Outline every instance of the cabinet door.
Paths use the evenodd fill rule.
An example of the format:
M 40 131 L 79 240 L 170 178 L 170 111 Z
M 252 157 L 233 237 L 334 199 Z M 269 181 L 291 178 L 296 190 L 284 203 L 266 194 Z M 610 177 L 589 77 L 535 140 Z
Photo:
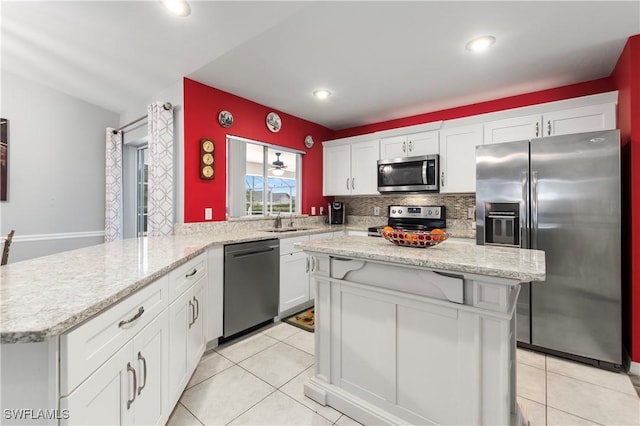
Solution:
M 216 247 L 208 250 L 207 257 L 208 279 L 207 308 L 202 314 L 206 322 L 205 333 L 206 341 L 208 342 L 220 337 L 223 333 L 223 281 L 224 253 L 222 247 Z
M 594 131 L 616 129 L 616 108 L 615 104 L 601 104 L 564 110 L 545 114 L 543 116 L 544 123 L 543 136 L 549 136 L 581 133 Z
M 482 131 L 482 124 L 446 129 L 440 131 L 440 165 L 441 173 L 440 180 L 440 193 L 466 193 L 475 192 L 476 173 L 475 170 L 475 149 L 477 145 L 482 145 L 483 136 Z
M 190 292 L 191 296 L 190 300 L 193 306 L 194 311 L 194 315 L 191 322 L 187 325 L 188 329 L 187 348 L 187 369 L 189 377 L 195 369 L 204 351 L 205 344 L 204 333 L 204 312 L 206 309 L 205 285 L 207 281 L 201 280 L 194 285 Z
M 141 425 L 164 424 L 171 412 L 168 400 L 168 393 L 169 389 L 168 378 L 169 323 L 168 310 L 167 309 L 133 339 L 133 360 L 136 364 L 137 380 L 136 398 L 134 404 L 134 424 Z
M 408 135 L 407 147 L 408 151 L 408 156 L 419 156 L 430 155 L 439 153 L 439 131 L 430 131 L 428 132 L 424 132 Z
M 170 341 L 169 350 L 169 403 L 172 407 L 177 402 L 189 379 L 191 373 L 187 361 L 187 354 L 188 324 L 191 323 L 194 313 L 194 308 L 191 300 L 192 294 L 188 290 L 169 306 Z
M 108 425 L 129 424 L 133 423 L 133 403 L 128 407 L 127 401 L 133 400 L 136 391 L 133 387 L 134 364 L 130 364 L 132 351 L 131 341 L 103 364 L 86 380 L 67 397 L 61 398 L 60 403 L 61 410 L 68 410 L 71 418 L 61 420 L 61 424 L 74 425 L 101 424 Z M 136 370 L 136 379 L 139 380 L 139 375 Z M 128 364 L 132 369 L 127 369 Z
M 370 141 L 360 142 L 351 145 L 351 195 L 378 195 L 377 186 L 377 161 L 379 160 L 380 148 L 378 139 Z
M 488 122 L 484 124 L 484 144 L 492 144 L 516 141 L 525 140 L 542 136 L 542 119 L 541 115 L 530 115 L 526 116 L 499 120 Z
M 280 257 L 280 285 L 279 312 L 283 312 L 301 304 L 309 300 L 309 257 L 303 252 L 294 252 Z
M 351 161 L 350 146 L 349 144 L 334 146 L 325 146 L 323 150 L 323 196 L 342 195 L 349 195 L 351 192 Z
M 406 157 L 410 156 L 408 152 L 407 139 L 407 135 L 397 136 L 380 139 L 380 159 L 390 159 L 402 157 Z

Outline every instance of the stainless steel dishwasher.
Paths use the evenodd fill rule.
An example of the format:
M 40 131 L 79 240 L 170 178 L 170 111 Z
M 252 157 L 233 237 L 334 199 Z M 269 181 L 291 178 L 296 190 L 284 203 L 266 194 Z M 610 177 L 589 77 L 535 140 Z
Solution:
M 272 319 L 278 315 L 279 291 L 279 239 L 274 239 L 259 241 L 225 245 L 224 284 L 224 312 L 223 337 L 226 338 Z

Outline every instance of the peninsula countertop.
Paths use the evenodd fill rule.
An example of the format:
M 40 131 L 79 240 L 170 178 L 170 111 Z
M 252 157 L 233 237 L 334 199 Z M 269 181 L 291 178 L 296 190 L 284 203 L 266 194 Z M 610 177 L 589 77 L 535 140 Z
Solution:
M 39 342 L 60 334 L 88 319 L 212 247 L 230 244 L 274 238 L 283 238 L 344 230 L 342 226 L 320 226 L 302 231 L 284 232 L 266 232 L 262 230 L 254 230 L 161 237 L 128 239 L 96 245 L 5 265 L 0 268 L 0 343 L 16 343 Z
M 516 280 L 520 282 L 541 281 L 545 279 L 545 255 L 544 251 L 491 246 L 482 246 L 470 244 L 453 239 L 432 247 L 424 248 L 416 248 L 397 246 L 382 238 L 375 238 L 352 236 L 347 236 L 326 240 L 311 241 L 296 244 L 305 251 L 315 253 L 321 253 L 339 257 L 354 258 L 415 266 L 454 272 L 468 273 Z

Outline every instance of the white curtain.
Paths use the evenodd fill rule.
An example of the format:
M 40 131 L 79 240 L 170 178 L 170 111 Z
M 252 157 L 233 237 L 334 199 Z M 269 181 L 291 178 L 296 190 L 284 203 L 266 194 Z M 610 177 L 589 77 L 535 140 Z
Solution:
M 148 106 L 148 133 L 149 137 L 148 148 L 149 157 L 148 162 L 148 197 L 147 236 L 155 236 L 172 235 L 174 223 L 174 137 L 173 108 L 168 104 L 156 102 Z
M 123 226 L 122 217 L 122 138 L 122 132 L 117 132 L 112 128 L 106 128 L 106 173 L 105 226 L 105 241 L 107 242 L 122 239 L 122 230 Z

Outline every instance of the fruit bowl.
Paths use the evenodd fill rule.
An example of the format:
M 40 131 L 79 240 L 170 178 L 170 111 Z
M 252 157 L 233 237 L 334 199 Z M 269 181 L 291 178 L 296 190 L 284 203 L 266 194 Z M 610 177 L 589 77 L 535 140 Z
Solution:
M 435 229 L 431 231 L 406 230 L 397 228 L 392 230 L 384 229 L 379 231 L 382 237 L 391 242 L 399 246 L 404 246 L 418 248 L 424 248 L 434 246 L 439 244 L 446 240 L 449 236 L 445 232 L 439 229 Z

